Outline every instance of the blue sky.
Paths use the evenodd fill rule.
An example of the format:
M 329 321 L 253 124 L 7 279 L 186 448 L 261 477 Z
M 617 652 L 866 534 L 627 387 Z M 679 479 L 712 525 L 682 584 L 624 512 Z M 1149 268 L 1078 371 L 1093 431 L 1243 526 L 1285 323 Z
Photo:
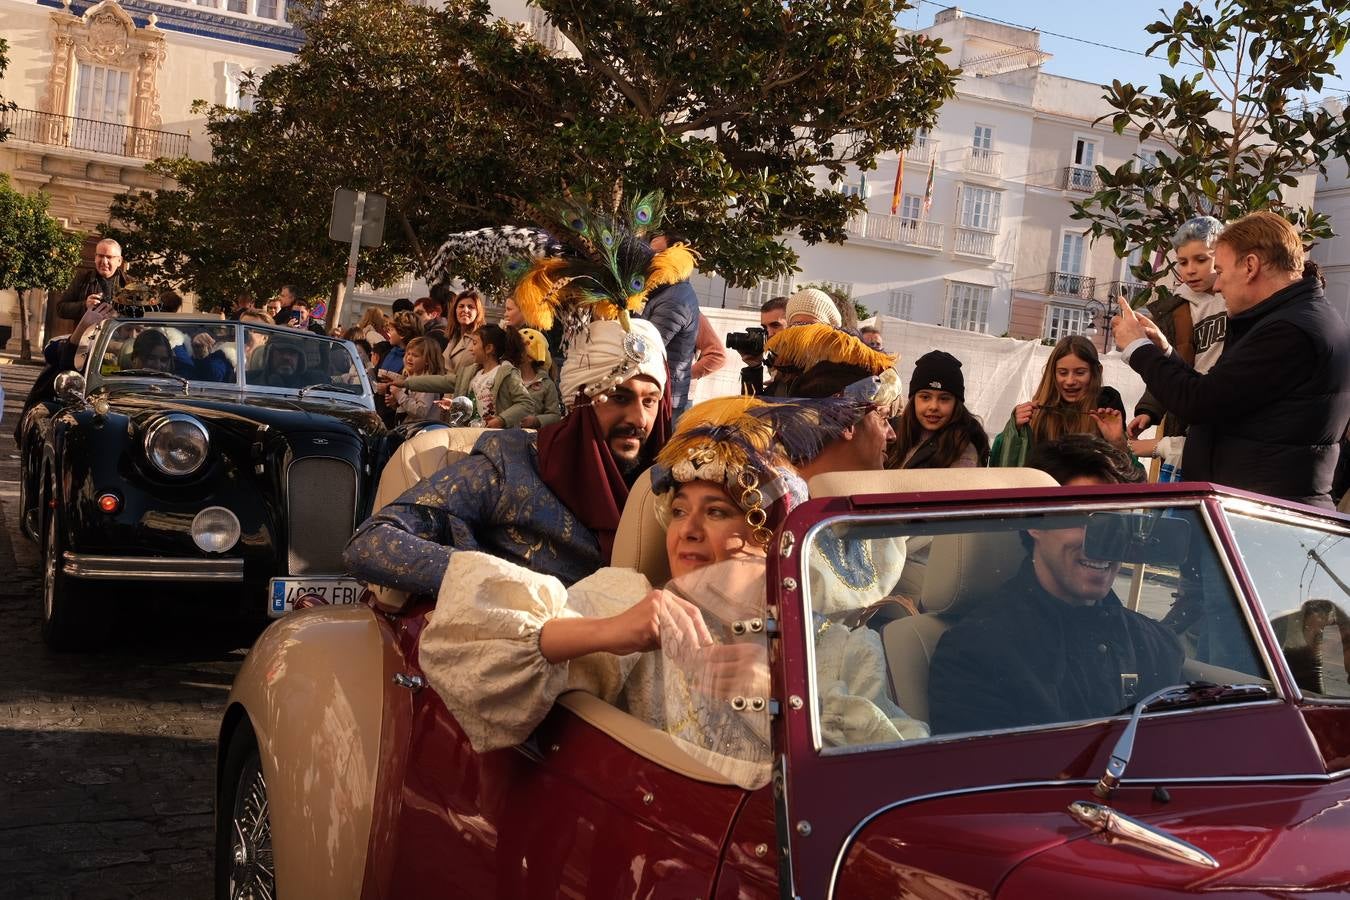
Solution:
M 1092 0 L 1082 5 L 1067 3 L 1062 0 L 1020 0 L 1016 4 L 1004 0 L 970 0 L 954 4 L 969 13 L 1042 30 L 1041 48 L 1054 55 L 1044 71 L 1063 76 L 1100 83 L 1116 78 L 1154 89 L 1161 73 L 1178 74 L 1168 68 L 1165 57 L 1147 57 L 1139 56 L 1155 39 L 1144 31 L 1147 25 L 1160 18 L 1159 9 L 1164 6 L 1171 12 L 1180 2 L 1161 3 L 1153 0 Z M 918 0 L 917 7 L 902 14 L 901 25 L 908 28 L 925 27 L 931 24 L 935 13 L 952 3 Z M 1329 79 L 1324 94 L 1343 94 L 1350 91 L 1350 78 Z M 1081 42 L 1088 41 L 1137 52 L 1132 53 Z M 1193 74 L 1197 69 L 1183 65 L 1179 67 L 1182 74 Z M 1350 63 L 1346 63 L 1345 72 L 1350 77 Z

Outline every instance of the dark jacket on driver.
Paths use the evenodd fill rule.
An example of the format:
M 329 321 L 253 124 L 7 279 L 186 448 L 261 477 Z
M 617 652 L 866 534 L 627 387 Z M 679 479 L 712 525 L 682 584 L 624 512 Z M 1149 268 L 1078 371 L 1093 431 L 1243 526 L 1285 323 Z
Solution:
M 1174 633 L 1145 615 L 1126 609 L 1113 592 L 1092 606 L 1073 606 L 1043 590 L 1028 559 L 1016 576 L 981 601 L 939 640 L 929 671 L 930 731 L 937 734 L 1024 727 L 1113 716 L 1155 690 L 1178 683 L 1183 652 Z

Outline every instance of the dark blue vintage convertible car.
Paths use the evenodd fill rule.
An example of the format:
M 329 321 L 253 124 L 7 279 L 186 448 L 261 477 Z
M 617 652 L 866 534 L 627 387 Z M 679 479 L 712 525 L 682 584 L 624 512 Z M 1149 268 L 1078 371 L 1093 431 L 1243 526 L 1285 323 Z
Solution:
M 24 532 L 43 546 L 45 567 L 42 634 L 53 648 L 77 648 L 97 639 L 116 600 L 108 581 L 137 582 L 178 592 L 190 600 L 209 595 L 253 615 L 282 615 L 297 604 L 356 602 L 361 588 L 344 576 L 339 554 L 357 523 L 367 516 L 379 470 L 399 436 L 385 430 L 355 346 L 297 329 L 174 315 L 153 315 L 135 319 L 110 318 L 86 334 L 75 356 L 75 368 L 56 377 L 53 395 L 29 409 L 18 431 L 22 458 L 21 507 Z

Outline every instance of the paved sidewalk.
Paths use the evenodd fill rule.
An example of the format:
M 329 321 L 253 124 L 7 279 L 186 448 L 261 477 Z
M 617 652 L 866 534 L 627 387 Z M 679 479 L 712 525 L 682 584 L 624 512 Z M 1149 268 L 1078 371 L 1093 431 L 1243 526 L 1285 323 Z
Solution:
M 38 547 L 18 534 L 18 455 L 11 439 L 19 408 L 38 369 L 14 364 L 11 356 L 0 354 L 0 376 L 5 392 L 5 412 L 0 424 L 0 897 L 163 897 L 181 900 L 211 897 L 212 805 L 216 726 L 229 685 L 242 660 L 248 635 L 224 629 L 199 615 L 152 613 L 141 604 L 110 589 L 109 602 L 123 602 L 127 612 L 107 651 L 82 655 L 53 654 L 42 644 L 39 632 L 42 581 Z

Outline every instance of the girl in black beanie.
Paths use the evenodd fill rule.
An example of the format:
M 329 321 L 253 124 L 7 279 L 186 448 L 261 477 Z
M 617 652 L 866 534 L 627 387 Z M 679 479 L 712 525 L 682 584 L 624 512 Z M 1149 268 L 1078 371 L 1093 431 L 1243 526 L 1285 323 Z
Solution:
M 964 405 L 964 383 L 960 361 L 949 353 L 934 350 L 917 359 L 909 385 L 909 399 L 895 425 L 897 439 L 890 450 L 888 468 L 956 468 L 986 466 L 989 458 L 989 441 L 981 423 Z

